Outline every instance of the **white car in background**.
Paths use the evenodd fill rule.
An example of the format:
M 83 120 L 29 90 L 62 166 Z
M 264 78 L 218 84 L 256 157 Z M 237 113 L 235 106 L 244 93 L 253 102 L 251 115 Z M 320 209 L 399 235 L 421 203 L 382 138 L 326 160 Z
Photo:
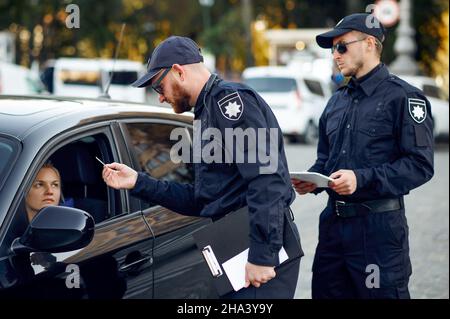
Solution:
M 0 94 L 9 95 L 33 95 L 43 93 L 45 90 L 44 85 L 40 82 L 39 77 L 35 74 L 29 69 L 22 66 L 10 63 L 0 61 Z
M 330 85 L 322 79 L 309 75 L 301 75 L 294 69 L 282 66 L 269 66 L 265 67 L 253 67 L 245 69 L 242 75 L 243 82 L 258 92 L 271 108 L 278 121 L 283 134 L 287 137 L 290 142 L 295 142 L 300 141 L 306 143 L 313 143 L 317 140 L 319 119 L 332 93 Z
M 145 66 L 138 62 L 127 60 L 99 59 L 71 58 L 61 58 L 48 61 L 41 75 L 41 77 L 49 92 L 57 96 L 97 98 L 102 95 L 109 82 L 112 81 L 108 92 L 112 99 L 117 100 L 136 102 L 145 102 L 146 96 L 144 88 L 134 88 L 130 84 L 137 80 L 145 71 Z M 111 80 L 111 72 L 114 71 L 114 75 Z
M 434 126 L 434 135 L 436 140 L 448 140 L 449 136 L 449 98 L 442 89 L 438 86 L 433 78 L 422 76 L 411 76 L 399 75 L 400 78 L 423 91 L 425 96 L 427 97 L 430 102 Z

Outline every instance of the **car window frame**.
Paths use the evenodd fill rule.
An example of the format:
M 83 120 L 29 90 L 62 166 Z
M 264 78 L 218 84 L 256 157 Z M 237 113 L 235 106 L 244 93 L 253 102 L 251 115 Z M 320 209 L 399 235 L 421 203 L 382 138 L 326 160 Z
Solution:
M 1 173 L 0 178 L 0 192 L 5 183 L 7 179 L 14 167 L 14 163 L 16 162 L 19 157 L 22 150 L 22 145 L 20 141 L 14 137 L 9 135 L 4 134 L 0 134 L 0 140 L 4 140 L 12 142 L 9 145 L 13 148 L 13 152 L 12 155 L 8 160 L 5 166 L 4 172 L 0 172 Z
M 192 148 L 193 130 L 193 124 L 182 121 L 178 121 L 169 119 L 151 118 L 130 118 L 128 119 L 123 119 L 119 121 L 124 140 L 127 146 L 133 169 L 137 171 L 141 171 L 141 167 L 139 163 L 137 158 L 132 154 L 130 149 L 127 145 L 132 145 L 128 134 L 126 124 L 157 124 L 174 125 L 179 127 L 183 127 L 189 130 L 191 146 Z M 143 209 L 139 199 L 139 210 L 143 215 L 144 217 L 155 212 L 161 211 L 161 209 L 165 209 L 170 210 L 160 205 L 156 204 L 153 206 Z M 206 222 L 201 217 L 181 215 L 192 220 L 179 228 L 173 229 L 169 229 L 168 232 L 177 231 L 187 226 L 192 225 L 199 223 Z M 155 230 L 154 234 L 155 238 L 162 235 L 166 234 L 167 232 L 159 232 Z M 152 228 L 151 224 L 147 225 Z M 136 213 L 135 211 L 130 213 Z
M 51 139 L 44 144 L 36 154 L 30 166 L 27 170 L 13 199 L 4 221 L 5 231 L 5 235 L 11 232 L 10 228 L 13 220 L 23 198 L 25 191 L 31 186 L 34 177 L 40 168 L 56 151 L 70 143 L 85 137 L 103 133 L 110 143 L 112 157 L 121 160 L 121 158 L 116 148 L 116 144 L 114 141 L 110 123 L 97 123 L 75 128 L 76 129 L 67 130 Z M 107 222 L 123 215 L 124 214 L 119 214 L 95 224 L 95 228 Z M 109 208 L 113 199 L 108 195 L 108 208 Z M 121 196 L 122 198 L 122 191 L 120 191 Z

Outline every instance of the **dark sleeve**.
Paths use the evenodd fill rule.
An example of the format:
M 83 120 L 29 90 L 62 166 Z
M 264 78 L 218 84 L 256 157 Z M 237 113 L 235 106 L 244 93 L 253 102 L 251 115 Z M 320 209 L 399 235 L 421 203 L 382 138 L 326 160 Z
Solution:
M 433 123 L 431 114 L 430 103 L 425 97 L 418 93 L 410 93 L 398 98 L 393 101 L 394 105 L 400 105 L 399 120 L 397 127 L 397 134 L 399 141 L 399 145 L 401 156 L 396 160 L 390 163 L 386 163 L 377 167 L 358 169 L 354 170 L 357 180 L 357 189 L 369 188 L 376 191 L 377 195 L 381 197 L 396 197 L 406 194 L 411 190 L 423 184 L 432 178 L 434 173 L 433 158 Z M 419 109 L 424 110 L 426 107 L 426 113 L 422 113 Z M 423 109 L 419 105 L 425 105 Z M 416 111 L 416 119 L 413 118 Z M 426 118 L 422 121 L 423 115 Z
M 328 175 L 324 171 L 325 165 L 328 160 L 329 156 L 329 150 L 330 150 L 328 138 L 326 132 L 326 111 L 328 106 L 331 102 L 331 99 L 327 105 L 327 106 L 321 116 L 319 122 L 319 136 L 317 150 L 317 158 L 315 162 L 308 171 Z M 325 190 L 325 188 L 316 188 L 312 193 L 317 195 L 318 194 Z
M 143 200 L 160 205 L 181 214 L 185 215 L 198 216 L 202 208 L 195 199 L 194 192 L 194 186 L 191 184 L 185 184 L 174 182 L 162 181 L 154 178 L 144 173 L 139 172 L 137 181 L 135 187 L 130 192 L 130 194 Z
M 248 261 L 256 265 L 275 266 L 279 264 L 278 253 L 283 243 L 283 229 L 285 204 L 283 197 L 291 186 L 286 183 L 282 176 L 283 171 L 287 172 L 286 164 L 281 160 L 282 141 L 283 137 L 275 121 L 268 120 L 267 115 L 268 107 L 263 100 L 254 96 L 252 92 L 243 90 L 237 92 L 243 103 L 242 113 L 237 121 L 228 118 L 217 109 L 214 114 L 218 127 L 225 138 L 226 153 L 233 154 L 233 162 L 236 166 L 241 176 L 246 182 L 248 186 L 246 199 L 249 210 L 250 224 L 250 243 Z M 250 137 L 247 144 L 236 142 L 232 151 L 226 141 L 227 135 L 233 128 L 235 133 L 242 129 L 243 133 L 248 128 L 258 130 L 256 136 Z M 224 92 L 222 96 L 233 96 L 236 92 Z M 262 155 L 268 155 L 268 160 L 262 160 Z M 219 107 L 217 103 L 213 101 L 213 107 Z M 258 139 L 263 140 L 261 144 L 256 143 Z M 236 156 L 243 156 L 243 160 L 239 160 Z M 265 149 L 257 146 L 265 144 Z

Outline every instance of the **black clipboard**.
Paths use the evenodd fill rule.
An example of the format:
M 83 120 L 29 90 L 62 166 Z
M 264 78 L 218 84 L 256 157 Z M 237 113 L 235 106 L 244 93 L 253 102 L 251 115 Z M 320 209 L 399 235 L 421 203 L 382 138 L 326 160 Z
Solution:
M 248 208 L 247 206 L 230 213 L 218 220 L 206 226 L 193 234 L 194 239 L 198 248 L 202 254 L 210 270 L 218 294 L 222 296 L 234 290 L 221 264 L 249 248 L 249 219 Z M 297 230 L 289 216 L 285 213 L 284 234 L 284 247 L 290 260 L 304 255 L 301 246 Z

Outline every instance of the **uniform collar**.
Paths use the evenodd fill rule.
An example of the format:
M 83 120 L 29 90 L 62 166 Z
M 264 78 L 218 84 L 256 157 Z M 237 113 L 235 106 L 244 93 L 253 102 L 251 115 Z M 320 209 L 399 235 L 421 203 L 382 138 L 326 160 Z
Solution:
M 206 91 L 206 87 L 207 83 L 205 83 L 197 99 L 194 109 L 194 114 L 196 118 L 200 115 L 204 106 L 204 104 L 203 102 Z
M 356 90 L 360 86 L 362 90 L 367 96 L 371 96 L 380 83 L 389 76 L 389 72 L 387 68 L 384 63 L 380 63 L 368 73 L 362 77 L 358 79 L 352 77 L 347 86 L 352 89 Z

